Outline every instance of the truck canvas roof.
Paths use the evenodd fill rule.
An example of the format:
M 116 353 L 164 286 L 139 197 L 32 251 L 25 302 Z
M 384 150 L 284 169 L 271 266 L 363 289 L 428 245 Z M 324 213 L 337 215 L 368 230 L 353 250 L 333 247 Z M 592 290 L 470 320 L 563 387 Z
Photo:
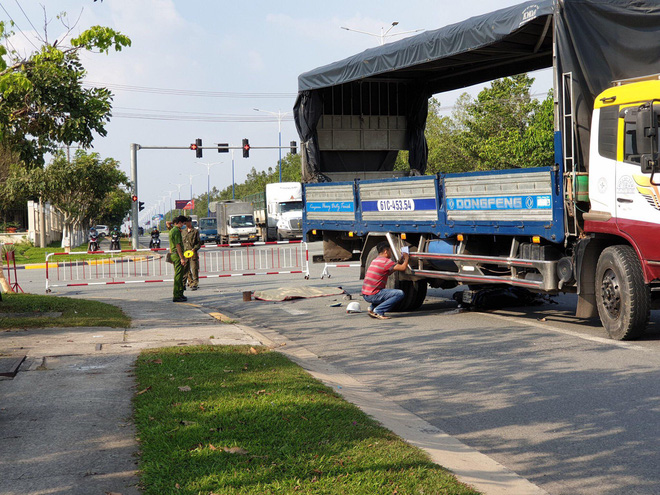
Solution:
M 303 163 L 317 172 L 321 172 L 319 143 L 315 142 L 317 125 L 323 114 L 400 116 L 406 119 L 406 143 L 388 150 L 410 149 L 410 166 L 423 172 L 425 168 L 423 137 L 428 98 L 434 94 L 525 72 L 553 66 L 553 42 L 556 56 L 555 65 L 558 78 L 569 73 L 574 96 L 575 123 L 578 130 L 578 155 L 588 164 L 587 149 L 591 110 L 595 96 L 611 85 L 612 81 L 636 77 L 660 71 L 660 3 L 655 0 L 542 0 L 527 2 L 364 51 L 348 58 L 303 73 L 298 80 L 299 94 L 293 111 L 302 144 Z M 386 84 L 384 96 L 374 97 L 368 84 Z M 560 107 L 563 97 L 560 85 L 558 93 Z M 367 166 L 383 168 L 382 162 Z M 374 110 L 374 100 L 383 99 Z M 374 154 L 375 149 L 361 151 Z

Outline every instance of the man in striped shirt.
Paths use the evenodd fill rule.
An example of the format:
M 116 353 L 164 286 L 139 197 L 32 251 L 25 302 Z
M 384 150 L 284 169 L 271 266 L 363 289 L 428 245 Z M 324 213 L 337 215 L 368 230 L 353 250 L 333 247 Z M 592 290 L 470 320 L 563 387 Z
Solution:
M 386 289 L 387 279 L 394 271 L 404 271 L 408 268 L 409 254 L 403 253 L 402 261 L 397 263 L 391 259 L 392 255 L 392 251 L 387 240 L 379 243 L 376 247 L 378 255 L 372 262 L 366 272 L 362 289 L 362 293 L 363 297 L 371 306 L 368 311 L 369 316 L 379 319 L 390 319 L 384 314 L 399 303 L 404 297 L 404 292 L 399 289 Z

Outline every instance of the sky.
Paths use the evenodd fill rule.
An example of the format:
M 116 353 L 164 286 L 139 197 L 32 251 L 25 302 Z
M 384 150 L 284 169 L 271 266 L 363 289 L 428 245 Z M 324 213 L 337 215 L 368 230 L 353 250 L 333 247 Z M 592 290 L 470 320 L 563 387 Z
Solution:
M 132 47 L 106 54 L 84 53 L 81 58 L 87 71 L 86 84 L 108 87 L 114 95 L 112 119 L 106 128 L 108 136 L 95 138 L 93 151 L 121 162 L 121 167 L 130 177 L 130 145 L 187 147 L 200 137 L 205 147 L 224 142 L 239 148 L 244 137 L 254 146 L 278 146 L 278 120 L 281 120 L 282 145 L 299 140 L 291 113 L 296 98 L 298 74 L 379 45 L 379 37 L 343 30 L 342 26 L 378 35 L 397 21 L 390 34 L 420 29 L 431 30 L 521 2 L 517 0 L 457 0 L 361 1 L 335 0 L 331 2 L 186 0 L 0 0 L 0 19 L 15 22 L 15 35 L 8 41 L 26 56 L 43 40 L 61 40 L 67 30 L 57 17 L 65 11 L 74 36 L 93 25 L 108 26 L 132 38 Z M 234 152 L 233 168 L 231 155 L 207 149 L 199 160 L 191 150 L 142 150 L 138 151 L 138 197 L 147 206 L 142 215 L 168 209 L 175 199 L 190 199 L 191 183 L 193 197 L 206 192 L 208 184 L 221 190 L 233 183 L 242 183 L 252 167 L 259 171 L 278 167 L 278 150 L 251 150 L 249 158 L 243 158 L 240 148 Z M 533 93 L 545 93 L 551 86 L 550 69 L 533 74 L 538 78 Z M 436 95 L 442 106 L 450 108 L 463 90 Z M 386 38 L 389 43 L 413 34 Z M 483 86 L 465 89 L 475 95 Z

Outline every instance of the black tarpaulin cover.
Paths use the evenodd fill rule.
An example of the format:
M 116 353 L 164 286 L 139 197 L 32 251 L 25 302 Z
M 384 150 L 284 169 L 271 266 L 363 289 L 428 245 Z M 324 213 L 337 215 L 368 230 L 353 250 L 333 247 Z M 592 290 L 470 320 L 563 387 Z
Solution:
M 558 74 L 571 72 L 576 110 L 576 127 L 578 131 L 577 161 L 585 169 L 588 163 L 588 141 L 591 111 L 595 96 L 610 85 L 613 80 L 660 73 L 660 3 L 656 0 L 545 0 L 536 2 L 527 2 L 366 51 L 343 60 L 312 70 L 299 76 L 299 95 L 293 110 L 302 143 L 314 138 L 323 105 L 321 95 L 330 88 L 361 82 L 384 80 L 395 81 L 405 91 L 410 93 L 408 100 L 413 103 L 437 93 L 489 81 L 498 78 L 553 66 L 553 35 L 556 45 Z M 425 124 L 425 117 L 414 115 L 425 107 L 417 104 L 415 109 L 409 109 L 408 146 L 416 162 L 410 165 L 422 173 L 426 165 L 426 144 L 414 122 Z M 323 158 L 318 146 L 302 144 L 303 173 L 307 180 L 323 171 Z

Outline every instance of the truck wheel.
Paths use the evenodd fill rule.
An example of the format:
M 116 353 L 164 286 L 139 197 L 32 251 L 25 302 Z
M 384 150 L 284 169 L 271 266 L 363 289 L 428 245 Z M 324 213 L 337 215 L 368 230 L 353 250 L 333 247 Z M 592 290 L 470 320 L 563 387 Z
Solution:
M 645 329 L 650 316 L 650 289 L 645 285 L 641 265 L 633 248 L 625 245 L 607 247 L 601 254 L 597 264 L 595 286 L 597 307 L 601 322 L 612 339 L 621 340 L 628 340 L 637 338 Z
M 420 280 L 412 283 L 413 286 L 414 296 L 408 309 L 409 311 L 413 311 L 419 309 L 422 305 L 426 297 L 427 293 L 428 285 L 425 280 Z

